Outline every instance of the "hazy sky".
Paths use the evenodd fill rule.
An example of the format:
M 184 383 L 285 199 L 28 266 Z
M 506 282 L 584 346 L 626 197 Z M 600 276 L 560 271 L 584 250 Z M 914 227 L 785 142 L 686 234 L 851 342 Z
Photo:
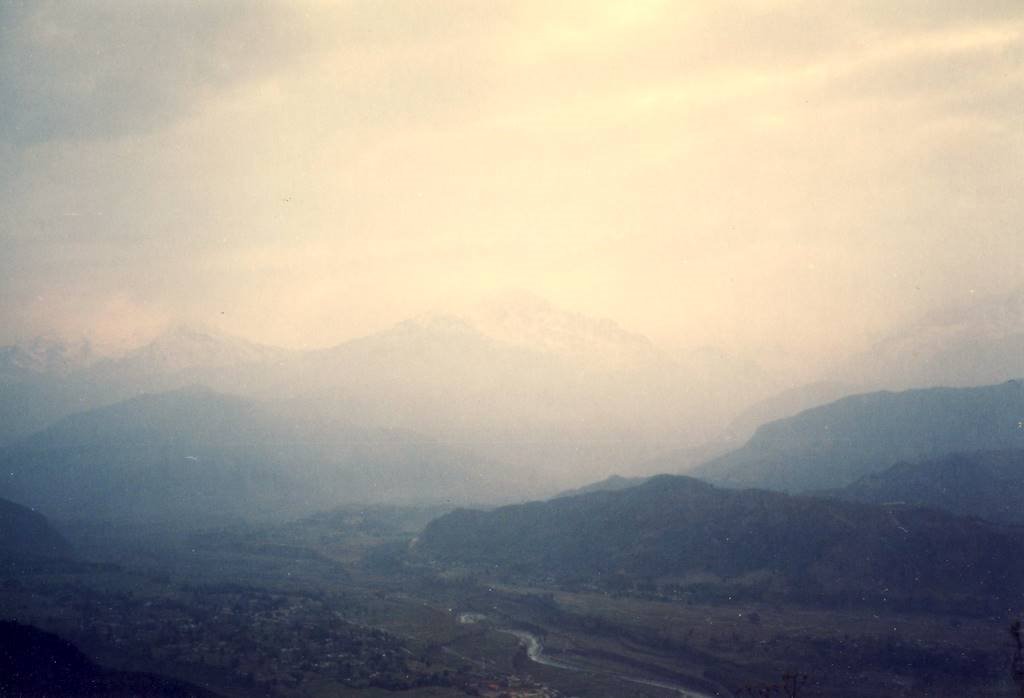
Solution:
M 48 330 L 109 340 L 144 335 L 171 321 L 204 321 L 253 339 L 293 346 L 327 345 L 424 312 L 456 308 L 510 289 L 530 292 L 569 309 L 610 318 L 668 345 L 715 344 L 749 353 L 765 346 L 824 355 L 858 347 L 890 326 L 968 294 L 1000 293 L 1024 282 L 1024 41 L 1024 2 L 1001 2 L 594 2 L 343 2 L 332 4 L 229 2 L 32 2 L 0 4 L 0 342 Z

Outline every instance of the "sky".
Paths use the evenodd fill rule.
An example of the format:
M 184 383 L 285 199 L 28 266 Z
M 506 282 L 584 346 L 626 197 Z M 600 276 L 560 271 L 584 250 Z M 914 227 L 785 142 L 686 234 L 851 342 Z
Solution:
M 170 324 L 199 321 L 257 341 L 292 347 L 328 346 L 423 313 L 458 310 L 495 295 L 527 292 L 570 310 L 609 318 L 668 347 L 716 346 L 748 356 L 781 351 L 813 361 L 862 349 L 891 328 L 966 297 L 1006 293 L 1024 283 L 1024 99 L 1024 5 L 1018 1 L 797 2 L 541 1 L 351 2 L 12 2 L 0 5 L 0 344 L 44 333 L 91 336 L 102 344 L 131 343 Z

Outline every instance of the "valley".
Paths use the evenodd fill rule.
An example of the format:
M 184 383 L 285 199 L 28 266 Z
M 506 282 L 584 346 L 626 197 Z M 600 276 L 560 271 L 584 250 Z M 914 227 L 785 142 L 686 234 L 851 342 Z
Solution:
M 1024 610 L 1024 539 L 1013 498 L 1022 460 L 1006 416 L 1020 411 L 1020 383 L 993 386 L 870 394 L 841 399 L 762 426 L 745 444 L 709 460 L 698 472 L 732 487 L 678 474 L 608 478 L 543 499 L 473 502 L 512 473 L 471 481 L 484 465 L 473 454 L 411 432 L 362 428 L 199 387 L 147 395 L 69 416 L 3 450 L 0 511 L 0 618 L 57 635 L 101 668 L 82 668 L 81 677 L 109 671 L 125 681 L 165 681 L 226 697 L 311 698 L 346 695 L 594 697 L 629 696 L 708 698 L 787 692 L 822 698 L 1001 696 L 1012 690 L 1009 626 Z M 795 493 L 736 487 L 730 473 L 773 473 L 781 461 L 799 482 L 849 485 Z M 974 436 L 930 439 L 927 434 L 956 427 Z M 997 416 L 984 430 L 969 424 Z
M 4 569 L 0 608 L 3 617 L 42 628 L 74 642 L 103 665 L 123 670 L 152 672 L 195 684 L 221 696 L 302 696 L 399 694 L 413 696 L 471 695 L 550 696 L 731 696 L 748 687 L 771 685 L 793 670 L 808 674 L 807 696 L 846 696 L 908 695 L 955 696 L 968 685 L 975 695 L 1005 695 L 1006 615 L 1002 612 L 915 611 L 880 605 L 731 597 L 732 585 L 709 577 L 698 581 L 620 580 L 610 585 L 577 582 L 518 583 L 499 571 L 432 562 L 408 551 L 422 521 L 436 512 L 398 509 L 340 511 L 283 524 L 192 532 L 87 531 L 71 538 L 81 556 L 103 559 L 48 567 Z

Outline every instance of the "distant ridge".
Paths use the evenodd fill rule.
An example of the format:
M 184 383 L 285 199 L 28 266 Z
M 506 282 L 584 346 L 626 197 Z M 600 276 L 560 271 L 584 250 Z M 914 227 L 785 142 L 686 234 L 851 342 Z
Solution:
M 571 497 L 593 492 L 610 491 L 616 491 L 640 485 L 650 479 L 646 477 L 625 477 L 613 474 L 606 479 L 577 488 L 558 493 L 553 498 Z
M 728 428 L 729 435 L 737 439 L 749 439 L 761 425 L 798 414 L 808 409 L 833 402 L 845 396 L 862 392 L 850 384 L 836 382 L 822 381 L 792 388 L 759 401 L 747 408 L 731 422 Z
M 741 448 L 713 459 L 692 472 L 697 476 L 719 484 L 741 487 L 761 487 L 789 491 L 802 491 L 841 488 L 870 473 L 880 471 L 900 461 L 916 461 L 964 451 L 1024 449 L 1024 430 L 1019 426 L 1024 418 L 1024 382 L 1013 380 L 1001 384 L 968 388 L 934 388 L 897 392 L 879 392 L 850 396 L 762 426 Z
M 508 491 L 508 483 L 479 477 L 480 461 L 467 452 L 452 450 L 413 432 L 355 427 L 295 404 L 284 415 L 259 402 L 195 386 L 175 391 L 144 395 L 109 406 L 72 415 L 47 429 L 17 443 L 0 453 L 0 494 L 39 508 L 57 520 L 79 519 L 181 523 L 190 526 L 241 519 L 271 519 L 302 514 L 348 502 L 441 500 L 480 501 L 487 492 Z

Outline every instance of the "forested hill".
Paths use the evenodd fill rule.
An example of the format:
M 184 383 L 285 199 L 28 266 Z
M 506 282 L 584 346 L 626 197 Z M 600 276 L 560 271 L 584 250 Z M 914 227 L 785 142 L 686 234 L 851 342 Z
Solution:
M 879 504 L 895 502 L 938 509 L 965 516 L 975 516 L 993 521 L 1024 525 L 1024 450 L 959 453 L 914 463 L 902 462 L 880 472 L 867 475 L 846 487 L 825 493 L 838 498 Z
M 491 511 L 457 510 L 430 523 L 413 546 L 416 554 L 443 564 L 465 565 L 507 577 L 585 581 L 599 586 L 611 578 L 676 579 L 700 573 L 768 595 L 775 593 L 807 599 L 888 602 L 896 599 L 943 600 L 979 598 L 1019 602 L 1024 591 L 1024 536 L 1013 530 L 929 510 L 880 506 L 755 490 L 722 489 L 688 477 L 660 475 L 637 487 L 499 508 Z

